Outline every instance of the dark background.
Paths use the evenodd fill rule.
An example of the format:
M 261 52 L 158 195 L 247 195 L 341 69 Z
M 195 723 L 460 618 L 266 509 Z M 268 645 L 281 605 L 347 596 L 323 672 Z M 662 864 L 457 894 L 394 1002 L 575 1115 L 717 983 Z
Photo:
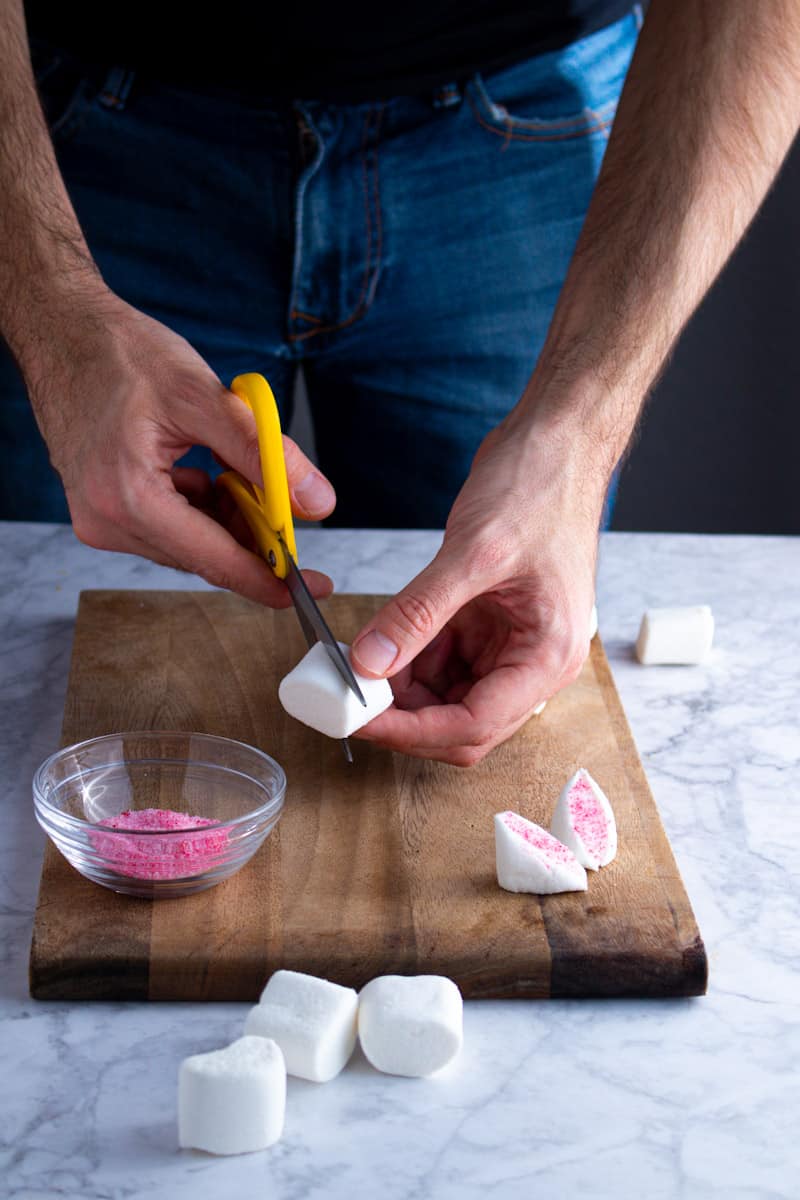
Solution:
M 623 470 L 612 528 L 624 530 L 779 533 L 800 535 L 800 238 L 800 143 L 798 139 L 761 211 L 716 284 L 687 327 L 645 411 L 637 437 Z

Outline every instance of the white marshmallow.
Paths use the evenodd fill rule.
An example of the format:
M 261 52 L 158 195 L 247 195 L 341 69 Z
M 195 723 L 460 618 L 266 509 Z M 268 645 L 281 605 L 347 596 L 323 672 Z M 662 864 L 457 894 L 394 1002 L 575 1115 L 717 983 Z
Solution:
M 279 970 L 272 975 L 262 994 L 259 1004 L 251 1009 L 246 1019 L 245 1033 L 273 1039 L 281 1047 L 289 1074 L 316 1082 L 327 1082 L 340 1072 L 351 1056 L 355 1045 L 357 1026 L 358 996 L 355 990 L 309 975 L 287 970 Z
M 282 1052 L 274 1041 L 256 1037 L 242 1037 L 224 1049 L 191 1056 L 182 1061 L 179 1073 L 178 1108 L 179 1145 L 222 1155 L 245 1153 L 264 1149 L 278 1140 L 283 1130 L 286 1095 L 286 1072 Z
M 494 816 L 497 878 L 499 885 L 507 891 L 543 894 L 587 890 L 588 883 L 585 869 L 570 850 L 543 828 L 513 812 L 507 811 Z
M 647 610 L 643 615 L 636 645 L 636 653 L 640 662 L 646 665 L 693 665 L 702 661 L 710 652 L 714 631 L 714 619 L 709 605 L 656 608 Z
M 456 1057 L 463 1043 L 463 1001 L 457 986 L 449 978 L 433 975 L 414 976 L 382 976 L 371 981 L 360 991 L 358 1022 L 359 1039 L 365 1055 L 375 1068 L 385 1073 L 413 1077 L 427 1076 L 441 1069 Z
M 389 707 L 393 701 L 393 694 L 388 680 L 366 678 L 355 672 L 356 678 L 366 702 L 365 708 L 347 685 L 332 661 L 324 644 L 318 641 L 283 679 L 279 686 L 279 699 L 285 710 L 292 716 L 322 733 L 334 738 L 346 738 Z M 349 658 L 349 646 L 339 643 L 344 655 Z
M 579 863 L 591 870 L 608 865 L 617 854 L 617 833 L 614 815 L 608 799 L 597 783 L 585 769 L 581 768 L 569 780 L 559 796 L 551 824 L 551 833 L 572 851 Z

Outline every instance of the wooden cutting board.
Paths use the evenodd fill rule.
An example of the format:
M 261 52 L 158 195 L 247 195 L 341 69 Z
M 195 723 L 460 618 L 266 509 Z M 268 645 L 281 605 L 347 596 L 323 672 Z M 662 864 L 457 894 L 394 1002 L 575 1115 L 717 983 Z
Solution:
M 338 745 L 287 717 L 277 701 L 277 683 L 305 650 L 294 612 L 263 610 L 226 592 L 88 591 L 81 595 L 63 727 L 63 745 L 111 732 L 150 728 L 203 731 L 234 737 L 264 749 L 282 762 L 288 777 L 286 808 L 277 828 L 247 866 L 226 882 L 194 896 L 153 902 L 119 895 L 84 880 L 47 842 L 29 964 L 31 995 L 44 999 L 255 1000 L 271 972 L 282 966 L 357 987 L 383 973 L 441 973 L 454 979 L 466 997 L 674 996 L 703 994 L 708 976 L 704 947 L 629 730 L 599 637 L 579 679 L 478 767 L 467 770 L 400 756 L 354 740 L 355 764 L 348 768 Z M 588 768 L 611 798 L 618 822 L 619 852 L 614 864 L 590 876 L 588 892 L 540 897 L 503 892 L 496 883 L 492 815 L 509 807 L 546 826 L 562 784 L 579 765 Z M 339 638 L 348 642 L 381 602 L 380 597 L 339 595 L 322 606 Z

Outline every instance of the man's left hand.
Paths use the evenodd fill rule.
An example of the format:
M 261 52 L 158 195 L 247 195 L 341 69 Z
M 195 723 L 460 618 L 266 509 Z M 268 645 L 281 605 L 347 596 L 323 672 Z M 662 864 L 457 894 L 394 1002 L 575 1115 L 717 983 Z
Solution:
M 495 746 L 506 740 L 531 716 L 535 707 L 576 678 L 588 652 L 599 522 L 607 478 L 591 467 L 585 449 L 560 432 L 529 438 L 511 418 L 486 438 L 448 518 L 443 545 L 432 562 L 368 623 L 353 642 L 352 655 L 356 668 L 365 675 L 390 677 L 396 703 L 355 735 L 399 751 L 463 766 L 476 764 Z

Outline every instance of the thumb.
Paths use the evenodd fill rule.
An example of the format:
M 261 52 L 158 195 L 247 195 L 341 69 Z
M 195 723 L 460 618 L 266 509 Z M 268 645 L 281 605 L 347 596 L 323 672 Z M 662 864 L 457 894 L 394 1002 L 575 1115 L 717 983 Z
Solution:
M 262 485 L 262 476 L 255 420 L 247 405 L 237 396 L 226 388 L 221 403 L 217 405 L 211 425 L 210 447 L 227 464 L 237 470 L 251 482 Z M 302 519 L 318 520 L 328 515 L 334 509 L 336 498 L 333 487 L 293 440 L 283 434 L 283 447 L 293 514 Z
M 453 570 L 442 557 L 438 557 L 381 610 L 356 637 L 351 648 L 351 658 L 356 669 L 367 677 L 392 676 L 419 654 L 434 638 L 452 616 L 472 598 L 472 590 L 457 570 Z
M 331 484 L 293 440 L 284 435 L 283 442 L 288 484 L 294 515 L 304 519 L 318 520 L 330 514 L 336 503 L 335 491 Z

